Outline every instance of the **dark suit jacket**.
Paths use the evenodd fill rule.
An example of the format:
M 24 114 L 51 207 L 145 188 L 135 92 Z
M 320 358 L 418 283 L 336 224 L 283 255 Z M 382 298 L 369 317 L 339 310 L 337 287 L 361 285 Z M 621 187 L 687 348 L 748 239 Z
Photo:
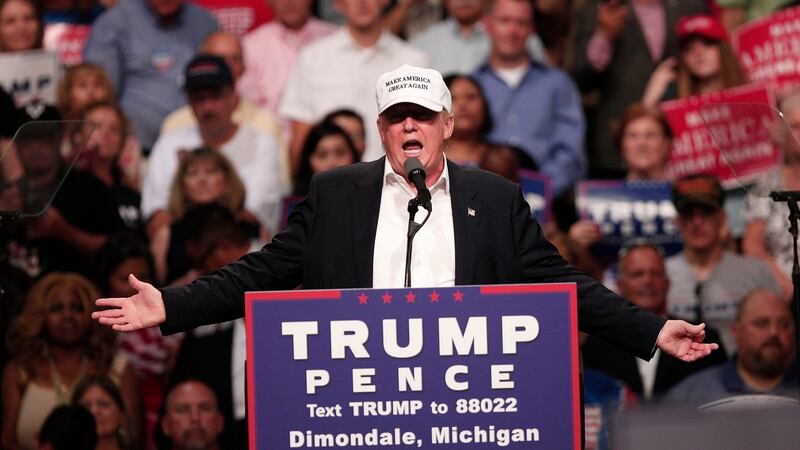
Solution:
M 622 381 L 641 397 L 643 394 L 643 385 L 635 357 L 615 346 L 595 337 L 589 337 L 581 348 L 585 367 L 598 370 Z M 663 353 L 659 356 L 653 390 L 653 400 L 658 398 L 683 379 L 693 373 L 715 365 L 724 363 L 727 359 L 718 333 L 714 328 L 706 327 L 706 341 L 720 344 L 720 349 L 711 353 L 708 357 L 692 363 L 688 363 Z
M 317 175 L 312 180 L 308 196 L 294 208 L 285 230 L 261 250 L 247 255 L 234 264 L 206 276 L 187 286 L 162 290 L 168 319 L 162 326 L 162 333 L 172 333 L 204 324 L 229 320 L 242 316 L 244 308 L 243 295 L 245 291 L 295 289 L 299 284 L 308 289 L 369 288 L 372 284 L 373 251 L 381 198 L 384 157 L 376 161 L 348 166 Z M 460 168 L 448 161 L 456 256 L 455 281 L 457 285 L 486 284 L 576 282 L 578 287 L 579 325 L 582 330 L 616 343 L 644 358 L 652 357 L 657 335 L 665 320 L 636 308 L 565 262 L 551 244 L 544 239 L 542 229 L 534 220 L 518 186 L 496 175 L 481 170 Z M 466 213 L 469 207 L 475 214 Z

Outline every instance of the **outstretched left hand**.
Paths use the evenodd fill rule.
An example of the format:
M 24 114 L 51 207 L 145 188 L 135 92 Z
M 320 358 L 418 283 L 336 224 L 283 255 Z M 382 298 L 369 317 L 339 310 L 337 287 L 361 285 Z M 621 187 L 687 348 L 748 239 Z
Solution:
M 702 343 L 705 337 L 705 324 L 693 325 L 687 322 L 680 320 L 668 320 L 663 327 L 657 339 L 656 345 L 664 352 L 686 362 L 690 362 L 695 361 L 708 355 L 719 347 L 717 343 Z

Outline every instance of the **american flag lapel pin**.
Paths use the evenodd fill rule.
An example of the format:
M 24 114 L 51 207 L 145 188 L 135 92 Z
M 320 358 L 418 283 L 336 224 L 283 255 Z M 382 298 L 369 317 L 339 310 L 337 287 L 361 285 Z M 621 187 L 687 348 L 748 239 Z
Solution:
M 476 212 L 473 208 L 469 207 L 468 206 L 467 211 L 468 216 L 474 217 L 476 216 Z

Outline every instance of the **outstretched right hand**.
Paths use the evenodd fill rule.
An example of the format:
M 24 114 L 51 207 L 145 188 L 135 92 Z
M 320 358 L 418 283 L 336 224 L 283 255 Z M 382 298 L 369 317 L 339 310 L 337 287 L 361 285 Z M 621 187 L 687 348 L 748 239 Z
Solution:
M 92 318 L 96 319 L 102 324 L 111 326 L 116 331 L 129 332 L 161 324 L 166 318 L 165 308 L 161 294 L 153 285 L 139 280 L 131 274 L 128 280 L 131 286 L 137 290 L 137 294 L 126 298 L 101 298 L 95 302 L 98 307 L 107 308 L 92 313 Z

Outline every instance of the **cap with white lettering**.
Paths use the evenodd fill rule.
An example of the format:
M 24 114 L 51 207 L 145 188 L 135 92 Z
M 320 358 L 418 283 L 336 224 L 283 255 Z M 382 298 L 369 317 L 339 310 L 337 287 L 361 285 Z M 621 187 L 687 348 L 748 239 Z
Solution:
M 445 84 L 440 73 L 435 70 L 407 65 L 403 65 L 397 69 L 383 74 L 378 78 L 376 86 L 376 100 L 379 114 L 383 113 L 388 107 L 401 103 L 413 103 L 437 112 L 444 110 L 451 111 L 452 107 L 451 93 Z

